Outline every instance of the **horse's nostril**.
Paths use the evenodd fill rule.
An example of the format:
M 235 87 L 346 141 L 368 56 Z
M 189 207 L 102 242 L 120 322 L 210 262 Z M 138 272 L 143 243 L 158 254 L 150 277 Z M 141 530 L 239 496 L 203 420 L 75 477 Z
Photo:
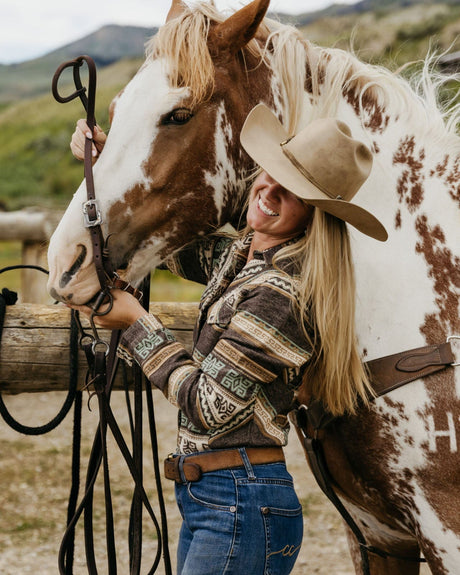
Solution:
M 54 288 L 51 288 L 49 291 L 49 293 L 54 300 L 60 301 L 60 298 L 57 292 Z
M 85 259 L 87 254 L 87 249 L 84 245 L 80 245 L 80 253 L 68 271 L 64 272 L 61 277 L 59 283 L 59 287 L 63 288 L 69 283 L 73 276 L 77 273 Z

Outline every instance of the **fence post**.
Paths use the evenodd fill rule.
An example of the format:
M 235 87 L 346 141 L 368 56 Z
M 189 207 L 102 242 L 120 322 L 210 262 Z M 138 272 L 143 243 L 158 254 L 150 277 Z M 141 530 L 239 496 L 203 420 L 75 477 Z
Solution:
M 47 282 L 47 275 L 37 270 L 29 269 L 21 269 L 21 284 L 20 301 L 24 303 L 39 303 L 43 304 L 50 303 L 50 296 L 48 295 L 46 286 Z M 47 246 L 45 242 L 38 242 L 25 240 L 22 244 L 22 264 L 27 265 L 33 265 L 40 266 L 47 269 Z
M 12 212 L 0 212 L 0 241 L 17 241 L 22 242 L 22 261 L 15 262 L 16 264 L 37 265 L 47 269 L 46 255 L 48 242 L 61 216 L 59 212 L 37 209 L 26 209 Z M 44 304 L 52 301 L 46 290 L 47 276 L 36 270 L 21 270 L 21 286 L 18 299 L 23 303 L 31 303 Z

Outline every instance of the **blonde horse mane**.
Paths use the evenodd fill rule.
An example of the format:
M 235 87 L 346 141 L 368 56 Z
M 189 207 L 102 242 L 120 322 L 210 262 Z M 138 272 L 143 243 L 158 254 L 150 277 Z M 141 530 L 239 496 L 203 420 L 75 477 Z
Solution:
M 283 121 L 289 132 L 294 133 L 297 129 L 306 105 L 304 95 L 305 88 L 310 94 L 309 119 L 337 115 L 338 107 L 344 96 L 353 99 L 354 104 L 358 107 L 365 130 L 367 118 L 379 110 L 391 111 L 392 116 L 403 115 L 406 119 L 414 118 L 414 126 L 421 127 L 431 136 L 444 137 L 449 133 L 456 135 L 460 118 L 460 105 L 455 96 L 440 106 L 439 97 L 440 88 L 454 77 L 434 73 L 437 56 L 428 56 L 420 73 L 409 81 L 383 67 L 361 62 L 354 54 L 340 49 L 319 47 L 305 39 L 295 27 L 265 18 L 262 33 L 263 46 L 254 40 L 247 47 L 269 65 L 278 79 L 279 89 L 279 105 L 283 112 Z M 223 22 L 227 16 L 216 10 L 213 3 L 200 1 L 192 4 L 179 16 L 166 23 L 147 45 L 147 58 L 165 58 L 170 67 L 169 74 L 171 85 L 176 88 L 188 87 L 194 104 L 204 101 L 212 92 L 214 85 L 214 68 L 207 44 L 210 21 Z

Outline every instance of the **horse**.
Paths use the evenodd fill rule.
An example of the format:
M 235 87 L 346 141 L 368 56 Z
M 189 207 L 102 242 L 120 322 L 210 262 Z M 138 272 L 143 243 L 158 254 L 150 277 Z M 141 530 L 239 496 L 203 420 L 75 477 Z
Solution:
M 111 127 L 104 150 L 94 167 L 94 182 L 112 267 L 125 279 L 135 283 L 188 242 L 213 232 L 227 222 L 238 224 L 254 165 L 239 145 L 239 134 L 247 113 L 261 101 L 274 111 L 291 134 L 318 117 L 335 116 L 350 125 L 353 135 L 371 147 L 375 158 L 371 175 L 355 201 L 377 215 L 389 232 L 389 241 L 380 244 L 350 229 L 357 284 L 357 326 L 363 361 L 443 341 L 459 332 L 459 274 L 460 139 L 456 131 L 458 107 L 447 113 L 434 99 L 437 86 L 427 62 L 424 66 L 418 88 L 383 67 L 367 64 L 350 52 L 313 45 L 294 28 L 266 17 L 269 0 L 254 0 L 229 15 L 218 12 L 211 3 L 201 2 L 189 7 L 180 0 L 173 0 L 166 22 L 148 45 L 145 61 L 126 87 L 114 98 L 110 108 Z M 324 431 L 324 453 L 339 498 L 370 544 L 392 555 L 369 555 L 371 575 L 417 575 L 420 566 L 415 560 L 422 553 L 434 575 L 460 573 L 460 525 L 459 502 L 460 458 L 457 438 L 460 431 L 460 372 L 450 367 L 387 393 L 353 415 L 345 415 Z M 89 301 L 99 290 L 88 231 L 82 224 L 81 207 L 86 198 L 86 185 L 82 181 L 49 243 L 49 291 L 56 300 L 78 304 Z M 363 574 L 358 543 L 349 532 L 349 546 L 356 573 Z M 309 401 L 307 381 L 301 400 Z

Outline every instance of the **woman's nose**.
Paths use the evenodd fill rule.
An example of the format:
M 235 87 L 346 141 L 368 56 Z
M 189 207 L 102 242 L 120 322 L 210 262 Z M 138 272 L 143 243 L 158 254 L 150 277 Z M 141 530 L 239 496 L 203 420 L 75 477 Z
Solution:
M 282 195 L 284 191 L 284 188 L 276 181 L 272 179 L 267 184 L 267 188 L 266 193 L 267 197 L 275 199 L 279 199 Z

